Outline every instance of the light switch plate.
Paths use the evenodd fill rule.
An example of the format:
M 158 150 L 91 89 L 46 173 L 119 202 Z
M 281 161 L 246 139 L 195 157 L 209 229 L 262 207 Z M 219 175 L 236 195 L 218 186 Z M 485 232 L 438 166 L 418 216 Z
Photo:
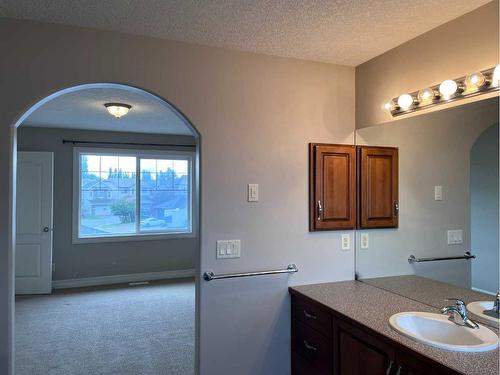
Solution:
M 366 233 L 361 233 L 360 238 L 360 245 L 361 249 L 368 249 L 369 247 L 369 233 L 364 232 Z
M 218 240 L 216 244 L 217 244 L 216 249 L 216 257 L 217 259 L 240 258 L 241 254 L 241 240 Z
M 448 245 L 463 244 L 463 230 L 448 230 L 447 233 L 447 241 Z
M 442 201 L 443 199 L 442 190 L 442 186 L 438 185 L 434 187 L 434 199 L 437 201 Z
M 350 234 L 342 234 L 341 237 L 341 249 L 344 250 L 349 250 L 350 248 Z
M 259 199 L 259 185 L 257 184 L 248 184 L 248 202 L 257 202 Z

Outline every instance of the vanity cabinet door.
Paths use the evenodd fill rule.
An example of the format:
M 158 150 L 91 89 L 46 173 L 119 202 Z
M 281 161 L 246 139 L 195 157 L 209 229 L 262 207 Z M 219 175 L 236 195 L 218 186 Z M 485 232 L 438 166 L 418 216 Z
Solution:
M 309 150 L 310 170 L 310 182 L 309 193 L 310 197 L 309 222 L 310 231 L 344 229 L 354 229 L 356 224 L 356 154 L 354 146 L 346 145 L 316 144 L 310 144 Z
M 397 366 L 394 367 L 395 371 L 390 374 L 393 375 L 458 375 L 458 373 L 450 369 L 443 366 L 440 367 L 436 364 L 430 363 L 402 350 L 401 350 L 396 353 L 397 361 Z
M 395 349 L 391 346 L 360 330 L 346 323 L 339 321 L 335 321 L 334 326 L 335 335 L 334 348 L 335 355 L 334 360 L 335 374 L 342 375 L 380 375 L 393 374 L 392 370 L 395 368 Z
M 362 229 L 377 228 L 398 228 L 398 148 L 382 147 L 357 146 L 358 170 L 358 227 Z

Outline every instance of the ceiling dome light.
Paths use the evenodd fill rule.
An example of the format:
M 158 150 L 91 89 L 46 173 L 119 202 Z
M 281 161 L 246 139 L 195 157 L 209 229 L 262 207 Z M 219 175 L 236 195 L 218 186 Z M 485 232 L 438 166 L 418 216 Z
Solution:
M 397 101 L 398 105 L 401 109 L 406 110 L 410 108 L 414 102 L 414 100 L 412 96 L 408 94 L 404 94 L 400 96 L 399 97 Z
M 453 80 L 446 80 L 441 83 L 439 87 L 439 91 L 443 96 L 446 99 L 450 98 L 453 95 L 457 92 L 458 88 L 458 87 L 457 83 Z
M 492 85 L 495 86 L 499 86 L 500 84 L 500 64 L 495 67 L 492 78 Z
M 486 82 L 485 76 L 480 72 L 479 72 L 468 75 L 467 78 L 466 76 L 465 82 L 467 90 L 475 90 L 483 86 Z
M 427 88 L 420 90 L 417 95 L 418 99 L 420 103 L 430 103 L 435 98 L 436 94 L 434 90 L 430 88 Z
M 132 106 L 127 104 L 119 103 L 106 103 L 104 105 L 110 114 L 119 119 L 120 118 L 128 113 Z

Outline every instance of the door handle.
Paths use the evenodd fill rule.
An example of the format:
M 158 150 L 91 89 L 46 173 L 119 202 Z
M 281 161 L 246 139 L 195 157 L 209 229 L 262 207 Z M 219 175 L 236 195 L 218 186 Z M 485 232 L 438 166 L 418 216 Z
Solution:
M 323 212 L 323 208 L 322 207 L 321 202 L 322 201 L 318 200 L 317 205 L 317 212 L 318 210 L 317 219 L 319 221 L 321 221 L 321 216 Z
M 50 230 L 50 228 L 46 226 L 46 227 L 43 228 L 43 232 L 48 233 Z

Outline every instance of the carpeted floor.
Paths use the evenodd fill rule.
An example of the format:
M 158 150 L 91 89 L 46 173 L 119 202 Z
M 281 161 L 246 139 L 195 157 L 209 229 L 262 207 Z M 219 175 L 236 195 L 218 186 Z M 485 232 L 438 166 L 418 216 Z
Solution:
M 153 282 L 146 286 L 131 287 L 127 285 L 61 290 L 46 296 L 17 296 L 16 301 L 16 375 L 178 375 L 190 375 L 194 373 L 194 304 L 195 290 L 192 278 L 173 281 Z

